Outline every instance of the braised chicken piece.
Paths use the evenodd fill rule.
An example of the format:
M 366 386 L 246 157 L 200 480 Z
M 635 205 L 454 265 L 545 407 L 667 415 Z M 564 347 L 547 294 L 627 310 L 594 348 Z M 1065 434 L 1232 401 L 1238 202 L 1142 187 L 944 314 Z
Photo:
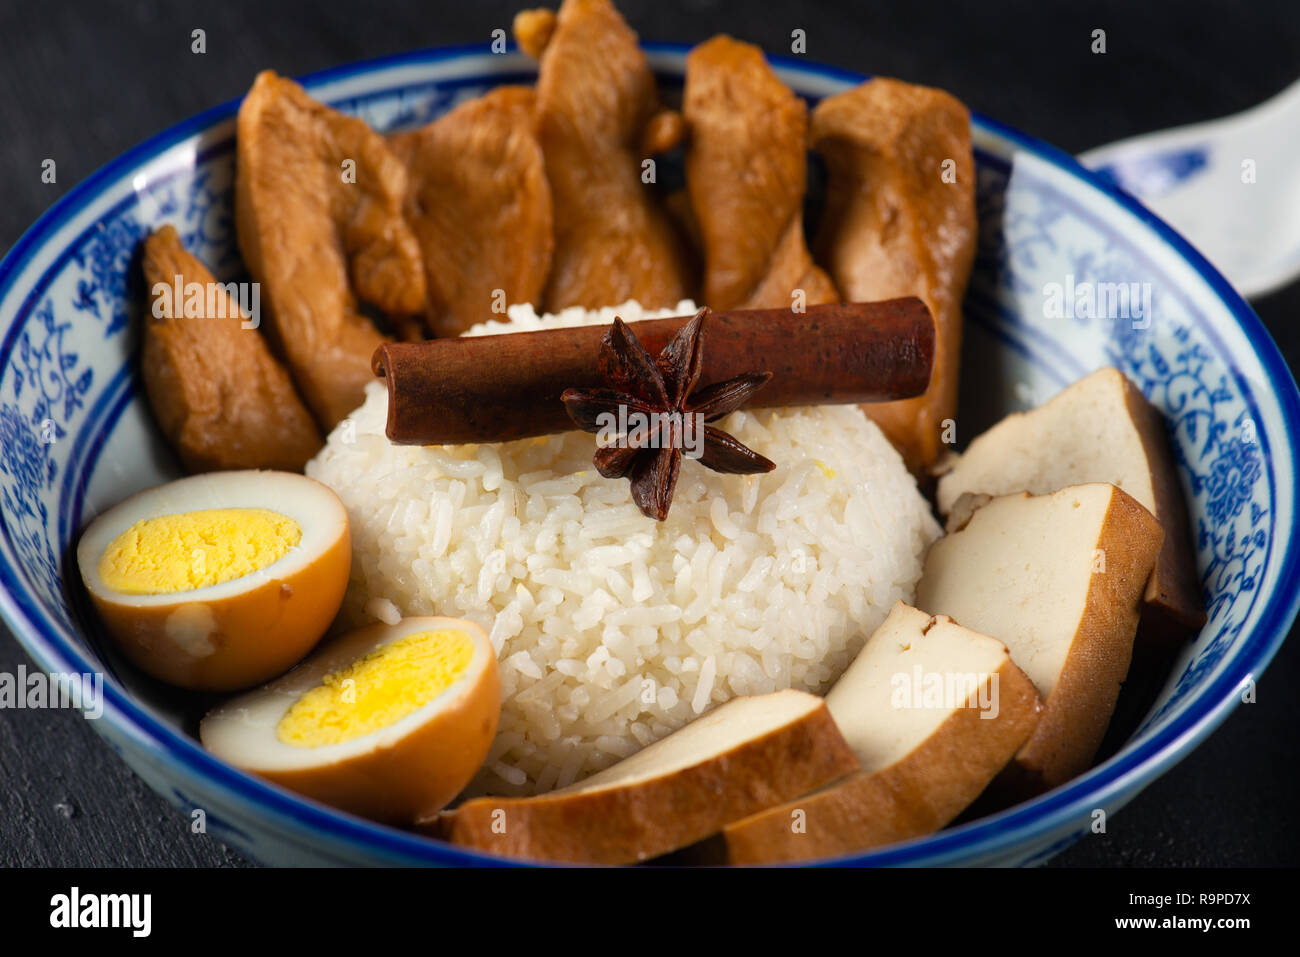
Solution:
M 541 150 L 536 135 L 536 95 L 531 88 L 506 85 L 462 105 L 419 130 L 393 136 L 389 141 L 408 169 L 407 221 L 417 236 L 423 255 L 428 302 L 428 327 L 437 336 L 456 336 L 476 323 L 505 318 L 503 304 L 527 302 L 539 306 L 551 263 L 553 232 L 551 197 Z
M 229 286 L 218 284 L 210 272 L 184 248 L 175 228 L 168 225 L 148 236 L 143 248 L 143 274 L 151 296 L 142 334 L 142 380 L 158 424 L 186 470 L 190 473 L 254 468 L 299 471 L 323 444 L 317 425 L 295 391 L 288 372 L 272 354 L 256 325 L 260 303 L 247 294 L 242 297 L 251 314 L 246 319 Z
M 974 197 L 975 179 L 968 110 L 947 92 L 879 77 L 820 103 L 811 116 L 811 145 L 825 158 L 829 175 L 825 209 L 814 247 L 847 301 L 866 301 L 914 295 L 926 302 L 936 320 L 937 341 L 930 390 L 917 398 L 863 407 L 899 449 L 913 472 L 933 464 L 941 451 L 945 422 L 956 414 L 962 329 L 961 305 L 978 241 Z
M 672 140 L 660 126 L 672 123 L 661 118 L 653 74 L 633 32 L 608 0 L 564 0 L 541 55 L 537 89 L 541 140 L 554 206 L 555 244 L 552 268 L 544 299 L 544 309 L 550 313 L 574 305 L 592 308 L 634 299 L 647 308 L 669 307 L 692 294 L 692 272 L 682 239 L 643 178 L 646 145 L 656 147 Z M 519 38 L 524 49 L 539 45 L 537 37 Z
M 236 222 L 243 261 L 260 286 L 269 329 L 281 347 L 300 392 L 321 426 L 328 430 L 362 402 L 364 385 L 373 379 L 369 359 L 384 337 L 359 310 L 358 299 L 397 316 L 423 313 L 426 287 L 418 242 L 402 218 L 407 171 L 382 138 L 361 120 L 343 115 L 311 99 L 297 84 L 266 70 L 259 74 L 240 108 L 237 123 Z
M 662 108 L 647 122 L 642 135 L 641 151 L 647 157 L 665 153 L 680 145 L 685 135 L 685 124 L 681 113 L 670 108 Z
M 556 13 L 548 8 L 523 9 L 515 15 L 512 25 L 512 31 L 521 50 L 527 55 L 538 60 L 554 33 L 556 22 Z
M 715 310 L 789 307 L 796 302 L 795 290 L 803 290 L 805 304 L 840 301 L 830 277 L 814 264 L 805 242 L 802 209 L 805 187 L 807 110 L 804 102 L 776 77 L 758 47 L 719 35 L 693 49 L 687 57 L 683 112 L 687 126 L 686 179 L 705 257 L 703 301 Z

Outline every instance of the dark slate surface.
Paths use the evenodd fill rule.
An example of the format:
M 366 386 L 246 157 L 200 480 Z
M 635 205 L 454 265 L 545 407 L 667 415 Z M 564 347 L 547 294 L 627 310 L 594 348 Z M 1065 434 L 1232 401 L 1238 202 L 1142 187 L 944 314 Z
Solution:
M 808 2 L 722 3 L 705 0 L 623 0 L 622 9 L 645 38 L 691 42 L 723 30 L 784 53 L 794 28 L 806 30 L 808 58 L 948 88 L 972 107 L 1075 152 L 1125 136 L 1238 111 L 1282 89 L 1300 73 L 1300 19 L 1290 1 L 1226 5 L 1207 2 L 993 3 L 880 2 L 854 5 Z M 53 201 L 102 164 L 158 130 L 242 93 L 257 70 L 268 66 L 290 75 L 419 47 L 486 41 L 495 27 L 508 28 L 515 3 L 228 0 L 203 4 L 103 0 L 78 4 L 0 5 L 0 250 L 6 250 Z M 1292 639 L 1259 684 L 1257 704 L 1240 707 L 1208 741 L 1109 822 L 1108 834 L 1087 839 L 1056 858 L 1059 865 L 1182 866 L 1297 864 L 1294 688 L 1300 680 L 1300 646 Z M 212 839 L 197 835 L 106 748 L 83 720 L 67 712 L 0 711 L 0 865 L 242 865 L 241 858 Z M 1293 369 L 1300 360 L 1300 285 L 1255 304 Z M 14 672 L 27 656 L 6 631 L 0 635 L 0 671 Z M 1090 33 L 1099 26 L 1108 32 L 1108 53 L 1089 53 Z M 58 184 L 41 184 L 41 161 L 50 156 L 58 162 Z M 191 54 L 191 30 L 206 30 L 207 54 Z

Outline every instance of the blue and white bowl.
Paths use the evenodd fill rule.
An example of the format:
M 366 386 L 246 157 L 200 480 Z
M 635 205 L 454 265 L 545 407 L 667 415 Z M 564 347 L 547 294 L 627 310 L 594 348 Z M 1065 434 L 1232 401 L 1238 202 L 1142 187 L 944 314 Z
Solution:
M 1134 201 L 1086 173 L 1070 158 L 994 121 L 974 119 L 981 242 L 969 297 L 960 442 L 964 442 L 1006 412 L 1035 405 L 1092 369 L 1108 363 L 1120 367 L 1168 417 L 1189 505 L 1210 622 L 1184 651 L 1152 709 L 1123 749 L 1083 776 L 1030 803 L 922 839 L 835 862 L 892 865 L 1039 863 L 1087 832 L 1096 808 L 1112 814 L 1187 753 L 1220 723 L 1279 648 L 1300 605 L 1296 483 L 1300 404 L 1293 378 L 1253 311 L 1194 249 Z M 0 610 L 40 668 L 63 673 L 104 673 L 104 712 L 93 726 L 150 785 L 189 815 L 201 808 L 208 832 L 260 862 L 430 864 L 491 862 L 416 835 L 379 826 L 310 802 L 230 767 L 205 753 L 193 735 L 194 701 L 153 684 L 117 659 L 79 593 L 69 549 L 89 517 L 133 492 L 175 478 L 178 470 L 156 431 L 138 381 L 135 328 L 142 301 L 137 258 L 138 241 L 159 223 L 175 222 L 189 248 L 227 279 L 239 271 L 232 213 L 235 102 L 175 126 L 108 165 L 65 197 L 23 236 L 0 266 Z M 478 48 L 434 50 L 329 70 L 305 81 L 313 95 L 384 130 L 419 124 L 498 83 L 531 79 L 535 68 L 519 54 L 492 55 Z M 1089 318 L 1087 309 L 1049 309 L 1049 300 L 1070 283 L 1145 283 L 1151 309 L 1135 320 Z M 811 100 L 849 88 L 863 77 L 789 60 L 778 62 L 782 79 Z M 650 46 L 652 61 L 666 87 L 681 85 L 685 47 Z

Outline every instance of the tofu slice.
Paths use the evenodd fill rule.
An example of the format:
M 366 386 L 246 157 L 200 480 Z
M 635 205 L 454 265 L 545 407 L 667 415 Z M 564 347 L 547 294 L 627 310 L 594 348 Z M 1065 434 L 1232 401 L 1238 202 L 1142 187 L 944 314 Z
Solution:
M 599 864 L 631 863 L 666 853 L 714 833 L 728 823 L 810 791 L 857 769 L 857 762 L 821 698 L 791 689 L 770 694 L 735 698 L 608 769 L 567 788 L 533 798 L 478 798 L 461 805 L 443 828 L 450 841 L 490 853 L 548 861 Z
M 1147 585 L 1140 640 L 1171 644 L 1200 629 L 1206 621 L 1184 495 L 1174 465 L 1162 416 L 1118 369 L 1109 366 L 1086 376 L 1037 409 L 1010 415 L 974 440 L 965 453 L 952 459 L 937 485 L 939 509 L 947 515 L 965 492 L 1000 495 L 1023 490 L 1039 496 L 1075 484 L 1106 482 L 1119 486 L 1155 515 L 1166 533 L 1157 565 Z
M 975 799 L 1029 738 L 1043 709 L 1033 683 L 1014 663 L 1006 646 L 996 640 L 899 602 L 826 697 L 827 706 L 860 763 L 861 770 L 824 789 L 727 826 L 723 832 L 729 863 L 752 864 L 795 861 L 855 852 L 927 834 L 944 827 Z
M 1056 787 L 1088 768 L 1103 737 L 1130 662 L 1143 592 L 1161 547 L 1163 532 L 1155 517 L 1129 494 L 1108 483 L 1071 486 L 1049 495 L 1031 496 L 1026 493 L 997 497 L 972 512 L 965 526 L 937 541 L 929 550 L 917 591 L 917 606 L 935 615 L 948 615 L 967 627 L 1005 642 L 1018 666 L 1030 677 L 1046 705 L 1041 720 L 1000 783 L 1021 796 Z

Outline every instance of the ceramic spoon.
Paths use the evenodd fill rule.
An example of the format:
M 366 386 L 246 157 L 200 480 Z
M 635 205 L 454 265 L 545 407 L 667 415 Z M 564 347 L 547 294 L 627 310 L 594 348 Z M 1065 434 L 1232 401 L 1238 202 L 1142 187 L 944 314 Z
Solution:
M 1263 296 L 1300 276 L 1300 171 L 1300 84 L 1299 80 L 1278 95 L 1251 109 L 1222 119 L 1147 134 L 1090 150 L 1079 157 L 1082 163 L 1129 192 L 1185 236 L 1247 297 Z

